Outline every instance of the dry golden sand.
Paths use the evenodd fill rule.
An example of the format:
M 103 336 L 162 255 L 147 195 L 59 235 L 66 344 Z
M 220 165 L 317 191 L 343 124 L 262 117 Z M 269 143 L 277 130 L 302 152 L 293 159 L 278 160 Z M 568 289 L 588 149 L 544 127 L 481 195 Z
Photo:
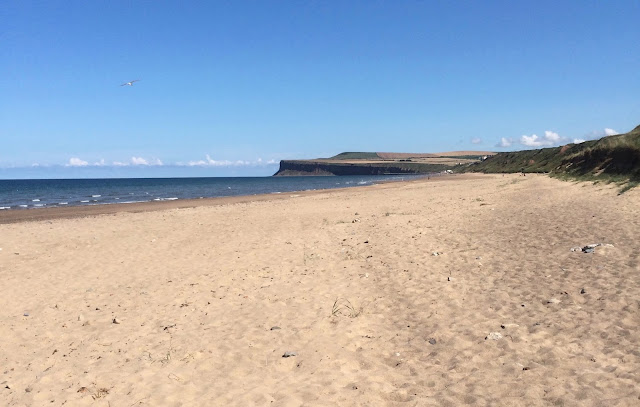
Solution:
M 313 194 L 292 194 L 289 198 L 159 210 L 139 213 L 124 212 L 71 219 L 51 219 L 0 225 L 0 385 L 0 406 L 330 406 L 456 406 L 461 405 L 496 406 L 635 406 L 640 404 L 640 287 L 639 283 L 640 191 L 636 189 L 619 196 L 613 187 L 562 182 L 542 176 L 495 175 L 391 184 Z M 590 243 L 611 243 L 615 247 L 598 247 L 593 255 L 569 250 Z M 501 340 L 485 339 L 492 331 L 502 334 Z M 283 359 L 284 352 L 294 352 L 298 355 Z

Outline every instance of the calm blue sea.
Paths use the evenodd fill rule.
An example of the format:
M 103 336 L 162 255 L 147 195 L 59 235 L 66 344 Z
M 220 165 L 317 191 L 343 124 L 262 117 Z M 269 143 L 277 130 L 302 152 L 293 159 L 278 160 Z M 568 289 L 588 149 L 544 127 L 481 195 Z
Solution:
M 65 206 L 97 205 L 199 198 L 281 193 L 296 191 L 354 187 L 389 181 L 414 179 L 425 175 L 382 175 L 380 176 L 363 176 L 273 177 L 157 178 L 95 179 L 0 180 L 0 210 L 30 209 Z

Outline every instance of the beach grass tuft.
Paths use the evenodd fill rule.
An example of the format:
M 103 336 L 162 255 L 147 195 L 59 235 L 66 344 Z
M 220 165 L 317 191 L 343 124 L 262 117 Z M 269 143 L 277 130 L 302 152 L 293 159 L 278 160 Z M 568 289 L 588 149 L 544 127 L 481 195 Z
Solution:
M 331 315 L 332 317 L 341 316 L 347 316 L 351 318 L 355 318 L 361 315 L 363 311 L 363 307 L 357 307 L 352 304 L 348 299 L 338 297 L 334 302 L 332 308 Z

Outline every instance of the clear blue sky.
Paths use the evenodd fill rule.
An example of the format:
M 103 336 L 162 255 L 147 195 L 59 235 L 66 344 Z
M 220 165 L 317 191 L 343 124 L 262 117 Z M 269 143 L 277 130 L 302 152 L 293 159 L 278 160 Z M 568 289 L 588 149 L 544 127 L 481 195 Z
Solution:
M 640 123 L 640 1 L 627 1 L 181 1 L 4 1 L 0 5 L 0 178 L 29 177 L 271 175 L 280 159 L 324 157 L 347 151 L 432 152 L 467 149 L 504 151 L 560 144 L 628 131 Z M 132 87 L 119 85 L 140 78 Z

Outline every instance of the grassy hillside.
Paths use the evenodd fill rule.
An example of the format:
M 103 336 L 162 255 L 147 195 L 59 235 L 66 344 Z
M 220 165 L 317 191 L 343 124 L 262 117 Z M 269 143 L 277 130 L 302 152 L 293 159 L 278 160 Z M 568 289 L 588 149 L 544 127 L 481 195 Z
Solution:
M 430 158 L 436 158 L 441 157 L 465 159 L 479 160 L 484 156 L 496 154 L 494 152 L 482 151 L 451 151 L 453 152 L 433 153 L 401 153 L 379 152 L 344 152 L 326 159 L 333 160 L 394 160 L 407 159 Z
M 579 144 L 570 144 L 559 147 L 501 153 L 489 158 L 482 162 L 469 165 L 462 170 L 468 172 L 483 172 L 487 173 L 506 172 L 547 172 L 555 176 L 579 179 L 588 179 L 628 183 L 628 187 L 640 184 L 640 126 L 625 134 L 605 137 L 598 140 L 589 141 Z
M 344 152 L 330 158 L 332 160 L 352 160 L 356 159 L 375 160 L 380 160 L 380 157 L 374 152 Z

